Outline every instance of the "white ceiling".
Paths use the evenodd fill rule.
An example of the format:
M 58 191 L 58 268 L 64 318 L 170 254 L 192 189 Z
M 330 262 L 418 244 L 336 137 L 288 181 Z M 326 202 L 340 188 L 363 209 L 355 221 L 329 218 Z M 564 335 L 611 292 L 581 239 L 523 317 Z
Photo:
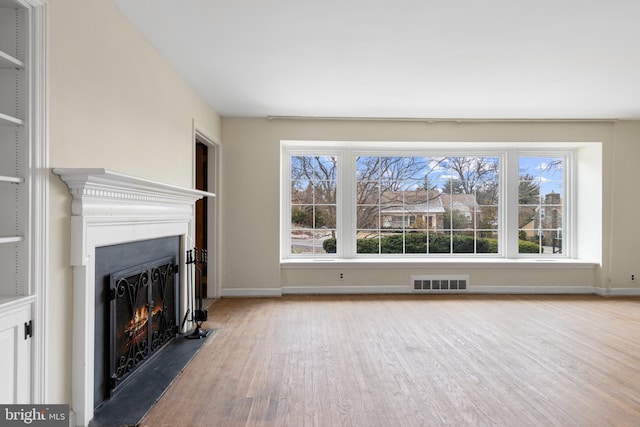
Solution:
M 640 118 L 640 0 L 626 0 L 238 0 L 114 0 L 126 16 L 222 116 L 308 116 L 337 117 L 529 119 L 583 119 Z

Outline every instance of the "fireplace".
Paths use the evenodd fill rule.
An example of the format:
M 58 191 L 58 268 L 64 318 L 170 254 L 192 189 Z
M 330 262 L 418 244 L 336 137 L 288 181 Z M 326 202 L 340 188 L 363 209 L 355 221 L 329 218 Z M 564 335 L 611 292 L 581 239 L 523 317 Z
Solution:
M 173 257 L 175 289 L 174 313 L 168 313 L 171 309 L 150 296 L 154 309 L 161 305 L 168 311 L 163 315 L 169 330 L 174 326 L 181 332 L 189 332 L 193 326 L 188 320 L 183 326 L 178 320 L 194 310 L 194 292 L 186 284 L 186 271 L 185 250 L 193 247 L 195 201 L 215 194 L 144 179 L 96 168 L 92 169 L 53 169 L 68 186 L 71 196 L 71 264 L 73 268 L 73 325 L 72 362 L 73 366 L 71 410 L 75 425 L 88 425 L 94 414 L 96 402 L 118 392 L 118 388 L 101 388 L 97 383 L 109 383 L 113 374 L 105 368 L 96 368 L 96 356 L 110 351 L 105 337 L 97 338 L 100 327 L 105 332 L 111 322 L 106 320 L 106 311 L 111 311 L 111 305 L 105 303 L 98 308 L 97 300 L 110 298 L 111 290 L 101 291 L 97 285 L 97 270 L 101 264 L 101 252 L 106 248 L 139 242 L 156 242 L 160 239 L 171 238 L 178 251 L 172 255 L 154 255 L 152 259 L 111 268 L 105 274 L 109 276 L 109 288 L 113 277 L 131 277 L 137 273 L 128 270 L 159 261 L 161 265 L 167 256 Z M 138 356 L 134 356 L 134 363 L 126 362 L 124 370 L 127 374 L 115 380 L 116 386 L 140 375 L 135 375 Z M 152 351 L 153 346 L 169 338 L 158 335 L 154 345 L 153 331 L 151 337 L 139 346 L 147 346 L 148 359 L 157 359 L 154 354 L 167 351 Z M 138 325 L 124 334 L 135 334 L 143 329 Z M 99 388 L 106 391 L 104 396 L 97 396 Z M 148 252 L 136 250 L 139 254 Z M 165 289 L 165 295 L 172 291 Z
M 170 341 L 175 338 L 178 331 L 176 314 L 175 259 L 166 259 L 147 265 L 139 266 L 112 274 L 110 280 L 110 312 L 109 332 L 110 350 L 108 354 L 109 374 L 109 387 L 112 395 L 125 384 L 127 379 L 132 375 L 147 361 Z
M 180 240 L 178 236 L 174 236 L 96 248 L 95 314 L 94 369 L 94 408 L 115 395 L 145 363 L 161 351 L 179 332 L 178 308 L 179 304 L 179 278 Z

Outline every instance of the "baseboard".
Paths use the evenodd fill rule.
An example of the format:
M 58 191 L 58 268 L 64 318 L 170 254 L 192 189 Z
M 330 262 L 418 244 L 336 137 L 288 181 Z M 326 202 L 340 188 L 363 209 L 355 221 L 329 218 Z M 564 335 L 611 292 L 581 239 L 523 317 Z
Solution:
M 326 294 L 414 294 L 413 289 L 407 286 L 318 286 L 314 287 L 302 286 L 288 286 L 280 288 L 230 288 L 221 290 L 221 297 L 279 297 L 283 295 Z M 483 294 L 594 294 L 604 296 L 640 296 L 640 288 L 623 288 L 607 289 L 590 286 L 471 286 L 466 290 L 458 293 Z M 453 293 L 456 291 L 449 291 L 446 293 Z M 418 293 L 425 294 L 425 292 Z
M 593 294 L 597 293 L 595 288 L 591 286 L 470 286 L 468 291 L 469 293 L 496 294 Z
M 228 289 L 223 288 L 221 291 L 221 297 L 280 297 L 282 294 L 282 290 L 279 288 L 226 288 Z
M 282 294 L 406 294 L 412 291 L 406 286 L 323 286 L 315 287 L 291 286 L 282 288 Z
M 603 296 L 640 296 L 640 288 L 614 288 L 612 289 L 596 288 L 596 294 Z

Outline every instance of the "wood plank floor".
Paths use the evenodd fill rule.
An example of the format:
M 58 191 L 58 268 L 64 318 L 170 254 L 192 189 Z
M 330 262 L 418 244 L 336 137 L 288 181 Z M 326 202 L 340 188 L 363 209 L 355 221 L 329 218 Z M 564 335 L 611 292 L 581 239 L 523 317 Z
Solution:
M 152 427 L 167 426 L 557 426 L 640 426 L 640 299 L 587 296 L 421 296 L 292 296 L 270 299 L 222 299 L 209 306 L 209 321 L 204 325 L 217 330 L 140 425 Z

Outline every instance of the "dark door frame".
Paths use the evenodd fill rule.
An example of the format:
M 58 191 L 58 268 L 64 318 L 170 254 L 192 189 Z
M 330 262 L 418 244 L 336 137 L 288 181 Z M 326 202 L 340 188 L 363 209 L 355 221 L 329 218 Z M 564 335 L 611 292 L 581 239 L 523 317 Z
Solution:
M 218 267 L 220 258 L 219 235 L 219 200 L 220 166 L 220 144 L 215 140 L 202 131 L 194 124 L 193 151 L 193 169 L 194 173 L 193 182 L 194 188 L 199 189 L 196 173 L 197 169 L 197 144 L 203 144 L 206 148 L 207 155 L 206 168 L 206 191 L 212 193 L 216 194 L 216 197 L 208 197 L 206 201 L 206 248 L 209 255 L 208 259 L 206 288 L 202 295 L 207 298 L 218 298 L 220 295 L 220 271 Z M 195 244 L 197 237 L 196 232 L 194 242 Z

